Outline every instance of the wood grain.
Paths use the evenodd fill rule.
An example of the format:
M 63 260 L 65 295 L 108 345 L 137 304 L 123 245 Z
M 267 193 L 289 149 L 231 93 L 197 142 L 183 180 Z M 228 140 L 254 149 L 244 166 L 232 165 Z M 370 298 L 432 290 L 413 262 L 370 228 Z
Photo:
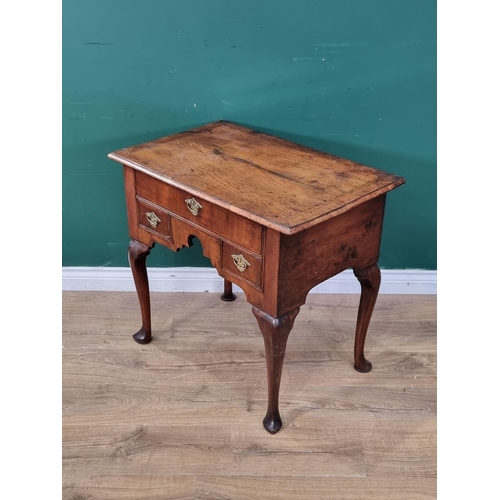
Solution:
M 202 127 L 110 153 L 110 158 L 154 177 L 165 183 L 182 189 L 195 196 L 285 234 L 293 234 L 339 214 L 395 188 L 405 182 L 403 178 L 388 173 L 224 121 L 220 121 Z
M 139 347 L 130 337 L 141 311 L 135 293 L 63 292 L 63 496 L 64 500 L 125 499 L 265 499 L 426 500 L 436 498 L 436 329 L 435 296 L 380 296 L 372 318 L 366 349 L 375 366 L 368 375 L 352 370 L 352 333 L 356 323 L 358 295 L 310 295 L 297 318 L 289 338 L 281 382 L 280 409 L 284 423 L 282 431 L 271 437 L 260 423 L 267 406 L 265 349 L 250 306 L 239 299 L 231 303 L 222 302 L 217 294 L 151 294 L 151 311 L 155 342 Z
M 431 479 L 393 478 L 389 481 L 381 478 L 372 478 L 368 477 L 358 478 L 316 477 L 312 478 L 302 477 L 279 477 L 275 478 L 245 477 L 204 476 L 198 478 L 196 485 L 197 499 L 264 500 L 299 500 L 310 499 L 333 500 L 372 500 L 376 499 L 393 500 L 430 500 L 436 498 L 436 481 Z

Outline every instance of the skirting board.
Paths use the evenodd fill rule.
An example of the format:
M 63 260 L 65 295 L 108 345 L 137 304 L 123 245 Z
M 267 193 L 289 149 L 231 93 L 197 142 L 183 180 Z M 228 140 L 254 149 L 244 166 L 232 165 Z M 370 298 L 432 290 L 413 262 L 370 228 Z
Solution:
M 214 292 L 221 293 L 223 288 L 223 281 L 214 268 L 198 267 L 180 267 L 176 268 L 148 268 L 150 291 L 167 292 Z M 62 291 L 136 291 L 130 269 L 125 267 L 62 267 Z M 380 294 L 437 294 L 437 270 L 412 270 L 382 269 L 382 280 Z M 360 286 L 351 269 L 347 270 L 311 289 L 311 293 L 323 293 L 327 294 L 340 293 L 360 293 Z M 234 292 L 241 292 L 241 288 L 234 286 Z

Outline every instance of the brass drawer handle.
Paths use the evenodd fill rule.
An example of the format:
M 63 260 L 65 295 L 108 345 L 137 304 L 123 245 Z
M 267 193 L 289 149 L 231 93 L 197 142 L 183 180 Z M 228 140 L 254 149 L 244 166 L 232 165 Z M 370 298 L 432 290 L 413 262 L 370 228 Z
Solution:
M 250 265 L 250 264 L 241 254 L 235 255 L 237 254 L 232 254 L 231 256 L 235 265 L 240 272 L 244 272 Z
M 199 211 L 202 207 L 202 205 L 193 198 L 189 198 L 191 199 L 186 199 L 185 202 L 188 208 L 193 215 L 197 216 L 199 212 Z
M 146 212 L 146 217 L 148 221 L 153 228 L 156 228 L 158 224 L 159 222 L 160 224 L 161 220 L 154 212 Z

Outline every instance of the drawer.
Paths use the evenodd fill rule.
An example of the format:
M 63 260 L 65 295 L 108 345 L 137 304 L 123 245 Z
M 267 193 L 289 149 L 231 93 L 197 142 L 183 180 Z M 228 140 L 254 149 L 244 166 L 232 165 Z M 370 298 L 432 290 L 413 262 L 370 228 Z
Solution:
M 170 215 L 159 207 L 138 199 L 137 202 L 137 214 L 139 227 L 146 230 L 171 242 L 171 228 Z
M 262 260 L 257 258 L 245 251 L 226 242 L 223 242 L 222 247 L 222 269 L 241 280 L 252 284 L 260 288 L 262 284 Z
M 136 194 L 146 200 L 173 214 L 183 218 L 211 231 L 222 237 L 232 241 L 255 253 L 260 254 L 262 249 L 262 229 L 261 225 L 207 201 L 200 199 L 183 190 L 160 181 L 136 170 Z

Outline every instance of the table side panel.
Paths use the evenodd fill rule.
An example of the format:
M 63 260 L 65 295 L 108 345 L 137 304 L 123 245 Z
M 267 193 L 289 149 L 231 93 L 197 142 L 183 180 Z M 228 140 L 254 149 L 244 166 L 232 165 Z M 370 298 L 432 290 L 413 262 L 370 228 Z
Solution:
M 278 282 L 279 282 L 277 314 L 280 315 L 304 304 L 310 289 L 348 268 L 361 268 L 374 264 L 378 261 L 386 194 L 383 194 L 337 217 L 333 218 L 295 235 L 280 235 L 280 252 Z
M 125 192 L 129 236 L 133 239 L 139 241 L 149 246 L 153 245 L 154 239 L 153 234 L 141 228 L 139 224 L 139 211 L 136 197 L 135 182 L 136 170 L 123 164 Z

